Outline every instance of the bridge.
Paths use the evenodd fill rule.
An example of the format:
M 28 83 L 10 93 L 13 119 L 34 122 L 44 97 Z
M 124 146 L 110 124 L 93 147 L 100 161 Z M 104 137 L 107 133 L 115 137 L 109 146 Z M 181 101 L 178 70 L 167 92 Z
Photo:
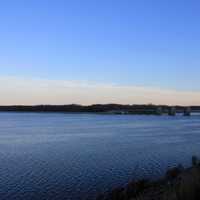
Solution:
M 157 109 L 157 113 L 160 115 L 167 114 L 170 116 L 175 116 L 178 112 L 179 114 L 181 113 L 185 116 L 190 116 L 192 111 L 191 107 L 180 107 L 170 106 L 167 108 L 163 109 L 162 107 L 158 107 Z

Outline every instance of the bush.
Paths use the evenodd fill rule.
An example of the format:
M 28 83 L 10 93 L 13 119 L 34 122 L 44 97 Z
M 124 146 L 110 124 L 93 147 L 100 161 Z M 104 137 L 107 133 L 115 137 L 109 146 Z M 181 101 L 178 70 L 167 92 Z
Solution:
M 194 166 L 198 165 L 198 158 L 196 156 L 192 156 L 192 166 Z
M 178 165 L 178 166 L 171 169 L 167 170 L 166 174 L 166 178 L 169 180 L 173 180 L 173 179 L 177 178 L 177 177 L 184 169 L 182 165 Z

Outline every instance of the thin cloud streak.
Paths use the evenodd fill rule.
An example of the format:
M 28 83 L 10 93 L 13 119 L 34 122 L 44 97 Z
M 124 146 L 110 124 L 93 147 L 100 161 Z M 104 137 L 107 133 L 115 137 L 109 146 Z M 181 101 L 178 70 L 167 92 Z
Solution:
M 74 81 L 52 80 L 38 79 L 34 79 L 11 77 L 0 77 L 0 92 L 1 96 L 0 101 L 0 105 L 25 105 L 48 104 L 72 104 L 72 103 L 85 105 L 94 104 L 116 103 L 123 104 L 147 104 L 151 103 L 156 104 L 183 105 L 200 105 L 200 92 L 196 91 L 180 91 L 148 87 L 125 86 L 121 86 L 112 84 L 101 84 L 84 82 Z

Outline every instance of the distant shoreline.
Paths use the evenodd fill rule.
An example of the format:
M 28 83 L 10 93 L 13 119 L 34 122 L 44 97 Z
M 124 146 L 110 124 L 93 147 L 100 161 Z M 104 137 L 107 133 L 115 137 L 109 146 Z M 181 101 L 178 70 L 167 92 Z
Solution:
M 157 115 L 166 114 L 173 115 L 176 113 L 184 113 L 186 108 L 188 108 L 189 109 L 188 114 L 191 112 L 200 112 L 200 106 L 187 106 L 189 107 L 181 106 L 157 105 L 147 104 L 149 105 L 133 105 L 111 104 L 97 104 L 85 106 L 83 105 L 72 104 L 70 105 L 18 105 L 0 106 L 0 112 L 38 112 L 47 113 L 51 112 L 60 113 L 90 113 L 111 114 L 134 114 L 153 115 Z

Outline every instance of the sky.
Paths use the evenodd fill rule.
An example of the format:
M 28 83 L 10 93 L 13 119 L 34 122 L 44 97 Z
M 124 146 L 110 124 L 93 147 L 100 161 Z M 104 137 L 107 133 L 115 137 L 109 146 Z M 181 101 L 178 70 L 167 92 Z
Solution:
M 200 16 L 200 2 L 196 0 L 104 0 L 11 0 L 0 1 L 0 105 L 19 104 L 63 104 L 76 103 L 83 104 L 106 103 L 138 104 L 143 103 L 168 104 L 182 104 L 187 105 L 200 104 L 200 28 L 199 24 Z

